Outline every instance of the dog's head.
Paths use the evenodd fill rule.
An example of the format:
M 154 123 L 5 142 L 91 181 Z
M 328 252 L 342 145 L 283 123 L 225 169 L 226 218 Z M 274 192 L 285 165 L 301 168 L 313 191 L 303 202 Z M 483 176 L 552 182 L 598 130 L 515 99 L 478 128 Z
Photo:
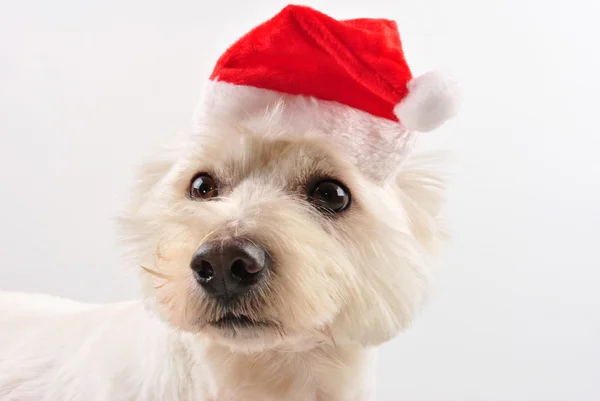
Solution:
M 388 182 L 376 182 L 362 174 L 326 141 L 313 138 L 267 138 L 239 127 L 222 124 L 205 131 L 201 136 L 179 141 L 176 146 L 153 158 L 144 166 L 132 203 L 122 221 L 135 264 L 142 273 L 147 298 L 162 318 L 176 327 L 191 332 L 200 332 L 238 349 L 260 349 L 268 347 L 298 348 L 329 341 L 357 341 L 363 344 L 378 344 L 390 339 L 409 324 L 426 297 L 430 257 L 440 233 L 437 216 L 441 203 L 441 182 L 427 169 L 411 167 L 410 161 Z

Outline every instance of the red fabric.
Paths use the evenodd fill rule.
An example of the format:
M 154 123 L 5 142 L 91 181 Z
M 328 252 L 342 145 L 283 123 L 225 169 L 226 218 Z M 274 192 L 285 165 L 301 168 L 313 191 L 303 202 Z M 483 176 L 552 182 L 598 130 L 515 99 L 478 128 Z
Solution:
M 392 110 L 407 94 L 407 84 L 413 76 L 405 60 L 396 22 L 384 19 L 368 19 L 336 20 L 309 7 L 290 5 L 269 20 L 257 26 L 232 45 L 219 59 L 210 78 L 215 80 L 277 91 L 290 94 L 311 96 L 324 100 L 335 101 L 386 119 L 398 121 Z

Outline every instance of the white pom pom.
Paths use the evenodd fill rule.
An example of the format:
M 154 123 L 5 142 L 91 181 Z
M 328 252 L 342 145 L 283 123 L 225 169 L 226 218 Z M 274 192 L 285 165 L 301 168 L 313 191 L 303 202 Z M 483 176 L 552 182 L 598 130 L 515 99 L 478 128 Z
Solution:
M 394 113 L 399 119 L 403 126 L 412 131 L 423 132 L 430 131 L 440 126 L 446 121 L 457 114 L 459 106 L 459 100 L 458 87 L 454 80 L 437 71 L 432 71 L 411 80 L 408 84 L 409 93 L 394 109 Z

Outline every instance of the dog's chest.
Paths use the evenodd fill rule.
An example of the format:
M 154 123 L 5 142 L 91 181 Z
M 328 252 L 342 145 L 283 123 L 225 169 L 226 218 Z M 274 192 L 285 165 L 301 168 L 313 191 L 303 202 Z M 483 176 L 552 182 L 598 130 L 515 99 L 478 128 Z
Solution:
M 208 401 L 285 401 L 289 400 L 316 401 L 370 401 L 373 384 L 372 376 L 372 359 L 364 349 L 332 349 L 316 349 L 310 352 L 294 353 L 269 352 L 251 356 L 227 353 L 217 354 L 209 353 L 209 358 L 204 368 L 204 377 L 206 381 Z

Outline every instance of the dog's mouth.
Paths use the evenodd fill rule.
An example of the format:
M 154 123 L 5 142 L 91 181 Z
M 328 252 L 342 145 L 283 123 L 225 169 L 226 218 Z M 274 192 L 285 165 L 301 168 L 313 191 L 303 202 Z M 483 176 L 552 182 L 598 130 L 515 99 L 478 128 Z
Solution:
M 228 312 L 220 318 L 210 323 L 211 326 L 221 329 L 234 328 L 249 328 L 264 327 L 268 327 L 274 325 L 270 322 L 257 320 L 252 319 L 247 316 L 242 314 L 238 315 Z

